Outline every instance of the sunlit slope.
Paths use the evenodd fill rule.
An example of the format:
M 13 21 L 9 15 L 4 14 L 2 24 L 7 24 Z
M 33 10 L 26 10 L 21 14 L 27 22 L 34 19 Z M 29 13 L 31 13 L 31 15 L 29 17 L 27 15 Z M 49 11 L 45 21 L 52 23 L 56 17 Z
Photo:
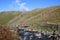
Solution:
M 41 9 L 36 9 L 29 12 L 25 12 L 21 15 L 18 15 L 22 17 L 18 20 L 17 20 L 14 22 L 13 23 L 26 24 L 32 24 L 30 25 L 34 24 L 32 25 L 40 24 L 40 22 L 47 22 L 56 23 L 60 23 L 60 6 L 52 6 L 54 7 L 50 7 Z
M 44 9 L 45 11 L 39 13 L 41 14 L 39 14 L 35 16 L 34 16 L 25 22 L 26 23 L 35 24 L 33 23 L 45 22 L 51 22 L 56 23 L 60 23 L 60 7 L 59 6 L 57 7 L 53 7 Z

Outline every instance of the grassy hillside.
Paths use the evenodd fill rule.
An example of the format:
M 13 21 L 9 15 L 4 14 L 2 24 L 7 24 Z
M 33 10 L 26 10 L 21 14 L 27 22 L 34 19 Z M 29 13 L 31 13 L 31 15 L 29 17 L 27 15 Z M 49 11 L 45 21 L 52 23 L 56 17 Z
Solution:
M 25 12 L 21 12 L 23 13 L 16 11 L 18 12 L 13 11 L 15 12 L 1 12 L 0 15 L 0 24 L 7 24 L 5 23 L 9 24 L 13 24 L 11 25 L 16 24 L 27 24 L 28 26 L 28 23 L 31 27 L 32 28 L 38 28 L 36 29 L 41 28 L 40 25 L 40 24 L 45 23 L 50 23 L 48 22 L 53 23 L 60 23 L 60 6 L 52 6 L 54 7 L 42 8 L 38 8 L 31 11 Z
M 34 23 L 32 24 L 39 22 L 51 22 L 56 23 L 60 23 L 60 7 L 58 5 L 57 7 L 53 7 L 44 9 L 45 10 L 38 13 L 36 14 L 38 15 L 34 16 L 25 22 L 26 23 Z
M 16 16 L 17 16 L 22 12 L 13 11 L 10 11 L 6 12 L 0 12 L 0 24 L 5 24 L 9 22 L 11 20 Z
M 21 16 L 21 18 L 20 19 L 15 21 L 14 23 L 17 22 L 17 23 L 28 24 L 32 24 L 42 22 L 51 22 L 58 23 L 59 22 L 60 24 L 60 6 L 56 6 L 54 7 L 50 7 L 42 9 L 36 9 L 29 12 L 22 13 L 24 14 L 19 16 Z

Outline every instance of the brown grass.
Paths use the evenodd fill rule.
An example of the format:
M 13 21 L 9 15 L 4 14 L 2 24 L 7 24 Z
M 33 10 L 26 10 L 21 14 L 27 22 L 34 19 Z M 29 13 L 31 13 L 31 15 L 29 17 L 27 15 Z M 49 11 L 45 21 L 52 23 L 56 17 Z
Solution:
M 10 29 L 5 26 L 1 26 L 0 24 L 0 40 L 20 40 L 16 32 L 13 32 L 9 30 Z

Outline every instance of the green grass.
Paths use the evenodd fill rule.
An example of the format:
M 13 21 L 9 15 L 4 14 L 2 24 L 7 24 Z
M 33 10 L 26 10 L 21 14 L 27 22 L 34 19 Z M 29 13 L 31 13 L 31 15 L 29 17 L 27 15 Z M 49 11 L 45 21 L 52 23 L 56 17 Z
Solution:
M 13 11 L 9 12 L 0 12 L 0 24 L 6 24 L 16 16 L 18 16 L 20 12 L 18 13 L 17 13 Z
M 5 24 L 10 21 L 10 20 L 14 18 L 14 16 L 12 15 L 8 15 L 6 16 L 0 17 L 0 24 Z
M 30 29 L 35 30 L 46 30 L 51 31 L 54 30 L 48 27 L 38 26 L 36 26 L 32 27 L 31 25 Z

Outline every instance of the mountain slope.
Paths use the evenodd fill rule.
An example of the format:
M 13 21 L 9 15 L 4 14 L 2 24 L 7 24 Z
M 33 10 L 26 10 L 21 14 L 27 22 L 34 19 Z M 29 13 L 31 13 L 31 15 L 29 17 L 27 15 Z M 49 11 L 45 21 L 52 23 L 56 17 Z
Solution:
M 18 15 L 22 18 L 19 18 L 19 20 L 14 21 L 13 24 L 15 23 L 22 24 L 32 24 L 30 25 L 34 24 L 33 25 L 37 24 L 41 22 L 47 22 L 56 23 L 60 23 L 60 6 L 53 6 L 55 7 L 50 7 L 42 9 L 36 9 L 29 12 L 22 13 L 24 14 L 22 15 Z
M 41 23 L 42 25 L 43 23 L 43 25 L 47 23 L 51 23 L 52 24 L 53 23 L 60 24 L 60 6 L 52 6 L 54 7 L 42 8 L 38 8 L 31 11 L 25 12 L 11 11 L 13 12 L 9 11 L 11 12 L 1 12 L 0 15 L 0 24 L 5 24 L 14 25 L 12 26 L 17 25 L 22 25 L 20 24 L 25 25 L 26 24 L 30 26 L 36 28 L 34 27 L 39 27 Z
M 34 22 L 32 23 L 37 22 L 52 22 L 56 23 L 60 22 L 60 7 L 50 7 L 52 8 L 43 9 L 46 11 L 44 11 L 39 14 L 35 16 L 32 16 L 34 17 L 29 19 L 31 20 L 26 21 L 27 23 L 30 22 L 30 23 Z

